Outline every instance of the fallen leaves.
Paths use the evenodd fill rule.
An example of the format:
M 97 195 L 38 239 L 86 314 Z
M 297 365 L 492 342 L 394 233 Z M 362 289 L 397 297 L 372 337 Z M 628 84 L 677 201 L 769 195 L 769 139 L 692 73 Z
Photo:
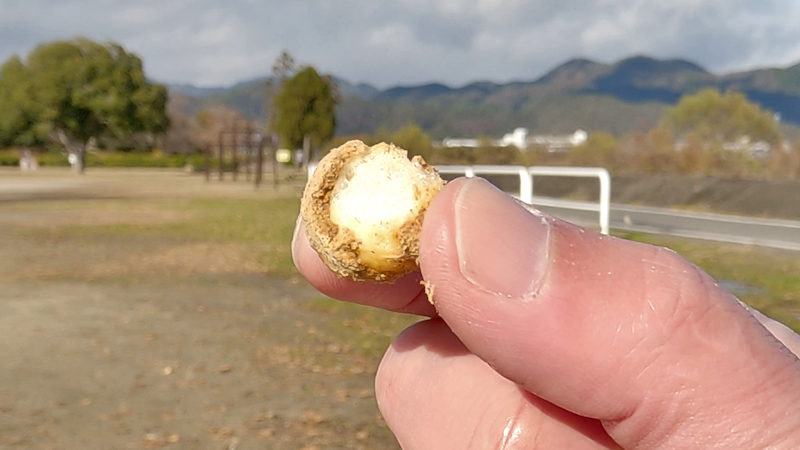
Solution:
M 140 444 L 142 448 L 160 448 L 179 443 L 182 437 L 178 434 L 166 434 L 152 433 L 152 432 L 144 435 L 142 439 Z

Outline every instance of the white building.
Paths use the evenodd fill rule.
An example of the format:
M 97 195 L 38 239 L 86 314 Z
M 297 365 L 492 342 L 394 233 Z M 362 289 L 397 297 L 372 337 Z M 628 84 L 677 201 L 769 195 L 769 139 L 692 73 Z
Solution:
M 512 133 L 505 134 L 502 139 L 497 144 L 502 147 L 514 146 L 521 150 L 526 150 L 528 145 L 528 128 L 517 127 Z
M 565 151 L 583 144 L 588 140 L 588 133 L 582 129 L 578 129 L 574 133 L 567 135 L 538 135 L 532 136 L 527 145 L 542 147 L 549 152 L 554 152 Z
M 463 147 L 474 148 L 479 146 L 479 142 L 477 139 L 465 138 L 445 138 L 442 142 L 442 146 L 447 147 Z
M 768 156 L 771 150 L 771 145 L 764 141 L 757 141 L 753 142 L 749 136 L 742 136 L 734 142 L 728 142 L 723 144 L 723 149 L 732 152 L 743 153 L 755 158 L 764 158 Z
M 573 133 L 565 135 L 536 135 L 528 136 L 528 128 L 518 127 L 511 132 L 506 134 L 500 139 L 491 144 L 502 147 L 514 146 L 523 151 L 527 150 L 533 147 L 543 148 L 549 152 L 565 151 L 580 145 L 586 142 L 588 138 L 588 133 L 580 128 Z M 479 140 L 471 138 L 447 138 L 442 141 L 442 146 L 447 147 L 460 147 L 475 148 L 480 146 Z

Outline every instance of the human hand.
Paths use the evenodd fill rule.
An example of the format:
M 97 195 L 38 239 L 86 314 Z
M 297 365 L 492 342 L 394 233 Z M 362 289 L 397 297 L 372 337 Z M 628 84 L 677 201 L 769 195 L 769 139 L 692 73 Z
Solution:
M 381 362 L 376 379 L 377 401 L 384 418 L 403 448 L 800 448 L 800 338 L 786 327 L 751 310 L 716 285 L 709 276 L 669 250 L 604 236 L 528 210 L 481 179 L 460 179 L 446 185 L 427 210 L 420 243 L 420 273 L 410 274 L 391 285 L 362 283 L 335 278 L 310 248 L 301 226 L 294 235 L 293 256 L 298 269 L 320 292 L 343 300 L 434 317 L 408 328 L 394 341 Z M 419 283 L 422 277 L 434 287 L 435 310 Z

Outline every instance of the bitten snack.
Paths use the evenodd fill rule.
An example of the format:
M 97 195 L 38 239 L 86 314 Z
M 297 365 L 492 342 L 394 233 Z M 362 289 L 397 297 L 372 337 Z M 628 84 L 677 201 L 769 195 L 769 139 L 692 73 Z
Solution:
M 444 184 L 437 171 L 419 156 L 408 159 L 406 151 L 392 144 L 380 143 L 371 147 L 358 140 L 352 140 L 332 150 L 321 160 L 306 186 L 301 203 L 301 217 L 311 245 L 330 269 L 341 277 L 365 281 L 392 281 L 416 269 L 419 252 L 419 236 L 424 213 L 431 200 Z

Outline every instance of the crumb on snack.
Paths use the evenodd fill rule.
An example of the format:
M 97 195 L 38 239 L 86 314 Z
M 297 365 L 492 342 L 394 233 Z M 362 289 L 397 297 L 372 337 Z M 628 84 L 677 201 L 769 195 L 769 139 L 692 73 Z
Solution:
M 430 304 L 435 306 L 434 297 L 435 286 L 430 282 L 425 280 L 421 280 L 420 283 L 424 288 L 427 299 Z
M 364 281 L 392 281 L 416 269 L 419 252 L 419 236 L 423 217 L 429 203 L 444 183 L 435 169 L 418 156 L 408 159 L 406 151 L 392 144 L 380 143 L 371 147 L 358 140 L 352 140 L 332 150 L 321 160 L 306 186 L 301 203 L 301 215 L 310 243 L 327 266 L 340 277 Z

